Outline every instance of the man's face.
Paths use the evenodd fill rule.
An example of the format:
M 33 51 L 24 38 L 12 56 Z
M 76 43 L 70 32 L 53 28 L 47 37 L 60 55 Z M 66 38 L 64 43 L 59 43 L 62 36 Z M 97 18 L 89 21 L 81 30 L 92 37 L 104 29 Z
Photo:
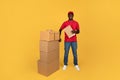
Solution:
M 69 20 L 73 20 L 73 16 L 75 15 L 72 14 L 68 14 L 68 16 Z

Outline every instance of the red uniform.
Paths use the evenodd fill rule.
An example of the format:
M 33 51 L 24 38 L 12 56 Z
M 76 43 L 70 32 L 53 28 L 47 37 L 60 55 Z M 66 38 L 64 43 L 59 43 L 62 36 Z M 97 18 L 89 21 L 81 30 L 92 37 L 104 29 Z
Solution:
M 69 20 L 67 21 L 66 21 L 62 24 L 60 29 L 62 30 L 68 26 L 69 24 L 73 30 L 79 30 L 79 25 L 77 21 L 73 20 Z M 65 42 L 76 42 L 77 40 L 77 39 L 76 35 L 70 38 L 68 37 L 66 33 L 65 34 Z

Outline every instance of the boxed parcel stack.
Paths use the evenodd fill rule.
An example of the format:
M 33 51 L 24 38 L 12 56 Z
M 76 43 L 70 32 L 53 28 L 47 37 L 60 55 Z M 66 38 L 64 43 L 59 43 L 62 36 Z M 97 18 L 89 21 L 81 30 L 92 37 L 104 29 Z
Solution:
M 53 73 L 59 69 L 59 44 L 58 39 L 59 41 L 59 33 L 57 32 L 55 32 L 51 30 L 47 30 L 45 31 L 41 31 L 40 34 L 40 60 L 38 60 L 38 72 L 43 75 L 48 76 Z

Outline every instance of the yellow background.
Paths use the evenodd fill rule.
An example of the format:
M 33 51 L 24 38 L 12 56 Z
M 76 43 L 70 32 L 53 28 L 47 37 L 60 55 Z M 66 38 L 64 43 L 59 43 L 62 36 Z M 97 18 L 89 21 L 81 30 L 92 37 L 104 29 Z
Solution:
M 120 9 L 120 1 L 118 0 L 0 0 L 0 80 L 120 80 Z M 74 69 L 73 64 L 73 59 L 72 54 L 70 49 L 69 61 L 69 65 L 67 70 L 65 71 L 62 70 L 63 62 L 64 48 L 63 44 L 64 38 L 64 34 L 62 34 L 62 41 L 60 44 L 60 70 L 59 70 L 50 76 L 48 77 L 43 76 L 37 73 L 37 61 L 40 57 L 39 52 L 39 47 L 40 31 L 43 30 L 48 29 L 52 29 L 57 31 L 61 25 L 63 21 L 67 20 L 67 12 L 71 10 L 71 11 L 74 11 L 75 15 L 74 19 L 78 21 L 81 27 L 81 32 L 78 36 L 78 51 L 79 65 L 81 69 L 80 73 Z

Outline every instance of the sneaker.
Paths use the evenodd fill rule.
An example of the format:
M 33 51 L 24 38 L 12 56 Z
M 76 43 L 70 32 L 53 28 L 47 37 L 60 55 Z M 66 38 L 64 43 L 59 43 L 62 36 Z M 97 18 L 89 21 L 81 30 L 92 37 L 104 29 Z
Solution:
M 63 70 L 66 70 L 67 69 L 67 65 L 64 65 L 63 68 Z
M 75 65 L 76 70 L 79 71 L 80 71 L 80 69 L 78 65 Z

